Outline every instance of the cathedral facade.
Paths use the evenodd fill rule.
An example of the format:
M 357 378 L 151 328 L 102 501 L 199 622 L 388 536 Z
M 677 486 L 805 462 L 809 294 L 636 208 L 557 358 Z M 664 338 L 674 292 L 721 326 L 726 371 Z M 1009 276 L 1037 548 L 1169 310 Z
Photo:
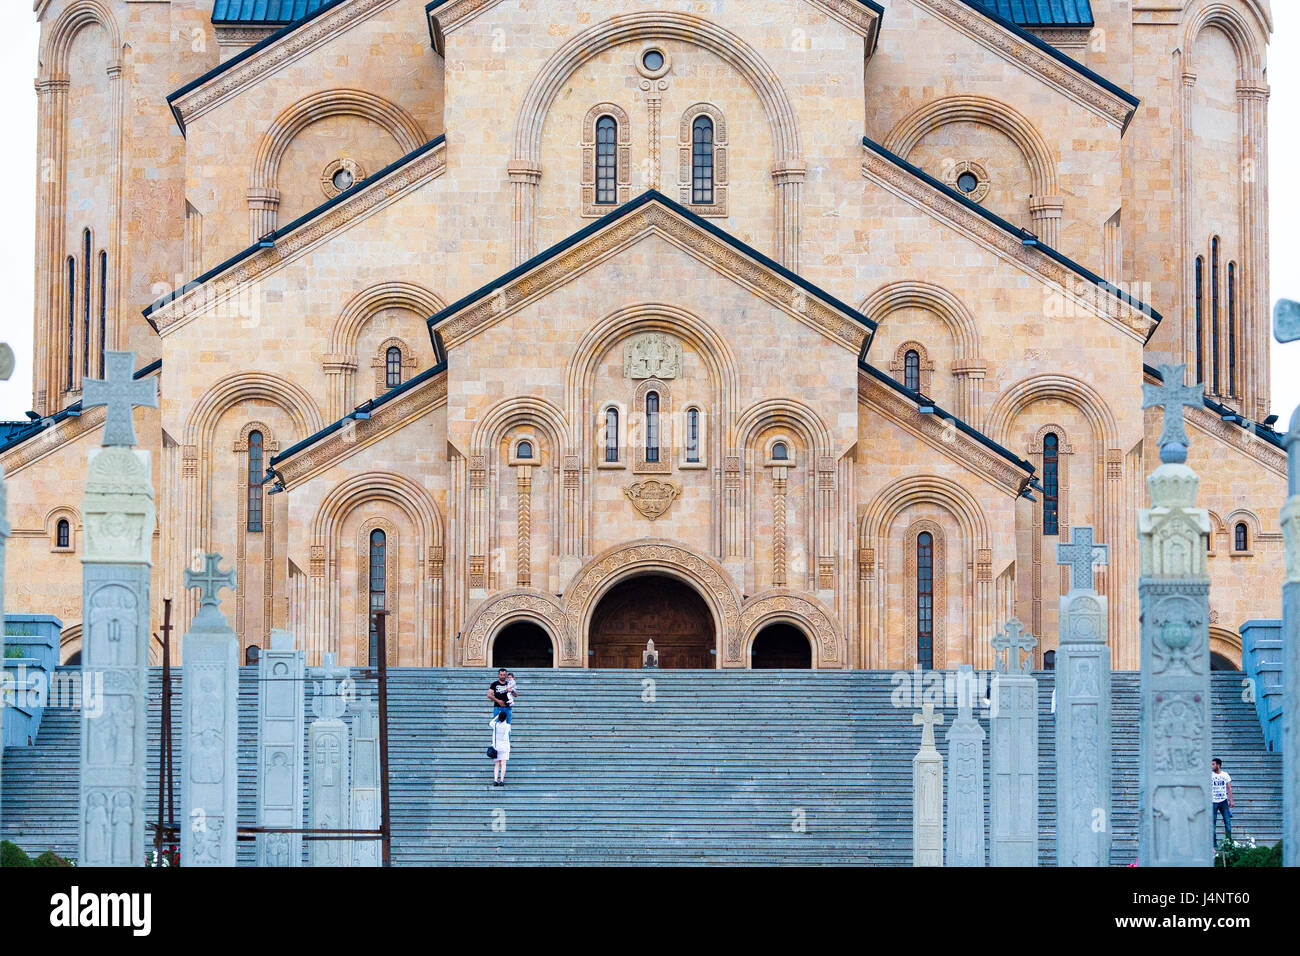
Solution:
M 80 410 L 82 381 L 102 374 L 105 350 L 133 350 L 139 374 L 159 378 L 160 408 L 136 412 L 141 443 L 151 452 L 158 508 L 153 596 L 173 598 L 178 635 L 198 608 L 181 575 L 202 551 L 221 552 L 240 584 L 221 606 L 251 658 L 273 628 L 290 627 L 314 664 L 327 651 L 349 666 L 374 661 L 373 610 L 388 611 L 390 665 L 637 666 L 648 638 L 667 667 L 987 668 L 990 636 L 1014 615 L 1040 639 L 1035 664 L 1051 666 L 1065 576 L 1054 547 L 1086 524 L 1110 550 L 1099 576 L 1116 668 L 1138 667 L 1137 516 L 1157 454 L 1158 410 L 1143 412 L 1141 386 L 1170 362 L 1205 384 L 1206 406 L 1187 411 L 1201 504 L 1211 509 L 1212 649 L 1220 667 L 1240 665 L 1240 623 L 1280 614 L 1285 458 L 1269 421 L 1266 139 L 1268 0 L 304 0 L 39 0 L 39 178 L 33 420 L 0 426 L 12 529 L 5 609 L 60 617 L 65 662 L 80 653 L 81 514 L 87 451 L 99 444 L 104 409 Z

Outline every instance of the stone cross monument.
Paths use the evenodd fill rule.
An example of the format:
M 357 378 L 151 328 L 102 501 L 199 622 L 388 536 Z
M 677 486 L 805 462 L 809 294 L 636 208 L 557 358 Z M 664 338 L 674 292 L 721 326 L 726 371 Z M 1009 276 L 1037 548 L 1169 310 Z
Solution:
M 1293 414 L 1283 441 L 1288 457 L 1288 497 L 1281 510 L 1281 522 L 1285 545 L 1286 570 L 1283 591 L 1283 652 L 1282 685 L 1285 693 L 1282 716 L 1283 792 L 1283 851 L 1285 866 L 1300 866 L 1300 407 Z M 1275 310 L 1275 338 L 1284 343 L 1300 339 L 1300 303 L 1280 299 Z
M 1203 387 L 1183 385 L 1185 365 L 1162 365 L 1163 385 L 1144 385 L 1144 408 L 1164 406 L 1164 425 L 1160 439 L 1160 464 L 1147 479 L 1152 508 L 1139 510 L 1141 641 L 1139 803 L 1139 862 L 1145 866 L 1209 866 L 1212 861 L 1209 779 L 1210 725 L 1209 583 L 1206 556 L 1210 525 L 1207 511 L 1195 507 L 1199 478 L 1186 464 L 1188 441 L 1183 421 L 1183 407 L 1203 405 Z
M 923 726 L 921 746 L 913 761 L 913 832 L 914 866 L 943 866 L 943 759 L 935 747 L 934 726 L 944 722 L 943 714 L 936 714 L 932 703 L 924 702 L 921 713 L 913 714 L 913 723 Z
M 303 827 L 303 791 L 304 771 L 303 726 L 305 715 L 305 655 L 303 650 L 295 649 L 292 631 L 271 629 L 270 646 L 259 657 L 258 728 L 258 821 L 259 826 L 296 829 Z M 260 834 L 257 839 L 258 866 L 301 866 L 303 841 L 301 834 Z
M 346 829 L 350 827 L 350 739 L 347 724 L 341 719 L 346 709 L 344 683 L 349 676 L 348 668 L 336 666 L 335 654 L 327 652 L 322 655 L 322 667 L 309 668 L 309 676 L 316 679 L 313 684 L 312 711 L 315 717 L 309 726 L 308 747 L 309 825 L 312 829 Z M 310 866 L 347 866 L 351 863 L 350 839 L 309 841 Z
M 183 705 L 181 866 L 234 866 L 237 834 L 238 639 L 219 609 L 219 592 L 224 589 L 234 591 L 237 582 L 234 571 L 220 571 L 221 555 L 208 553 L 201 570 L 185 569 L 184 586 L 200 590 L 200 606 L 182 643 L 183 666 L 182 693 Z
M 946 735 L 949 750 L 948 797 L 948 836 L 945 863 L 949 866 L 985 867 L 984 757 L 983 752 L 984 730 L 973 714 L 975 675 L 970 664 L 959 665 L 956 681 L 958 714 Z
M 1012 618 L 990 642 L 995 651 L 995 675 L 991 683 L 990 744 L 990 861 L 993 866 L 1038 866 L 1038 733 L 1037 680 L 1030 673 L 1029 664 L 1036 639 L 1025 632 L 1020 620 Z
M 1094 588 L 1094 566 L 1107 563 L 1108 546 L 1094 544 L 1092 527 L 1073 527 L 1070 544 L 1057 544 L 1057 563 L 1071 568 L 1071 589 L 1060 600 L 1059 644 L 1056 661 L 1057 859 L 1059 866 L 1108 866 L 1111 840 L 1111 753 L 1110 738 L 1111 704 L 1110 655 L 1107 639 L 1107 599 Z
M 84 380 L 83 409 L 108 406 L 101 448 L 90 450 L 82 513 L 84 522 L 82 684 L 83 705 L 80 762 L 78 863 L 83 866 L 141 866 L 145 844 L 146 692 L 150 623 L 150 580 L 155 511 L 149 452 L 132 448 L 135 441 L 132 414 L 134 406 L 157 407 L 157 380 L 133 380 L 134 352 L 107 352 L 107 380 Z
M 354 702 L 349 708 L 352 715 L 352 769 L 350 795 L 351 826 L 356 829 L 378 829 L 380 825 L 380 788 L 379 731 L 377 704 L 373 699 L 367 696 Z M 381 841 L 367 838 L 353 841 L 351 865 L 361 867 L 377 867 L 381 865 Z
M 7 518 L 7 508 L 3 469 L 0 467 L 0 660 L 4 660 L 4 619 L 3 608 L 4 586 L 4 560 L 6 540 L 10 533 L 10 528 Z M 14 355 L 8 343 L 0 342 L 0 381 L 7 381 L 12 373 L 14 365 Z M 3 752 L 3 706 L 0 704 L 0 756 Z M 2 779 L 0 779 L 0 794 L 3 793 Z M 2 822 L 2 813 L 0 813 L 0 822 Z

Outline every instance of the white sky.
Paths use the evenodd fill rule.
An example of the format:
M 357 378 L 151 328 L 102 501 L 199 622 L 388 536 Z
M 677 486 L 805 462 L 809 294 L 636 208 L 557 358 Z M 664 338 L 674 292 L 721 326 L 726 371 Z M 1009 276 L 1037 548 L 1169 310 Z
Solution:
M 31 402 L 31 379 L 36 159 L 36 98 L 33 86 L 39 32 L 29 0 L 0 0 L 0 128 L 5 129 L 8 146 L 0 152 L 0 182 L 9 183 L 0 220 L 0 340 L 9 342 L 18 356 L 12 380 L 0 384 L 0 420 L 22 419 Z M 1270 50 L 1269 80 L 1273 91 L 1270 103 L 1271 296 L 1300 299 L 1300 178 L 1294 165 L 1300 158 L 1300 1 L 1284 0 L 1272 3 L 1276 30 Z M 1300 342 L 1285 348 L 1272 345 L 1273 411 L 1281 415 L 1283 428 L 1300 400 Z

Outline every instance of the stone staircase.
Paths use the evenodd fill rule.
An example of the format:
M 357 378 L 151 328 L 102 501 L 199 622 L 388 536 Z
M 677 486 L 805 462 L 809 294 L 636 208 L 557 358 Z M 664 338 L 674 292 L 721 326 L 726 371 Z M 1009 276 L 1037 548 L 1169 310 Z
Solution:
M 521 688 L 507 788 L 491 787 L 486 670 L 398 669 L 389 678 L 394 864 L 911 864 L 911 760 L 921 739 L 910 709 L 892 707 L 893 681 L 889 672 L 518 670 Z M 35 745 L 4 752 L 3 836 L 34 852 L 47 848 L 75 857 L 79 721 L 72 710 L 50 708 Z M 1253 704 L 1242 701 L 1240 673 L 1215 673 L 1213 679 L 1214 748 L 1235 780 L 1235 833 L 1271 843 L 1280 837 L 1281 756 L 1266 751 Z M 1137 673 L 1115 673 L 1113 735 L 1115 752 L 1114 865 L 1130 863 L 1136 854 Z M 1041 860 L 1054 864 L 1055 792 L 1052 674 L 1040 672 Z M 241 678 L 240 823 L 254 823 L 256 670 L 244 667 Z M 158 671 L 151 671 L 149 807 L 156 808 Z M 654 702 L 642 700 L 645 677 L 654 677 Z M 253 845 L 240 843 L 239 862 L 252 864 Z M 949 710 L 937 738 L 946 757 L 944 733 L 956 712 Z M 177 740 L 180 733 L 180 693 L 174 697 Z

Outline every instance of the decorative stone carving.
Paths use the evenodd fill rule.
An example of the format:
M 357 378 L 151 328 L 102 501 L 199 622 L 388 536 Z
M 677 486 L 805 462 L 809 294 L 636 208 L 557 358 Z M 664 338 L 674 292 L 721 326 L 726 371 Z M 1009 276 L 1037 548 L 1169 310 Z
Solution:
M 996 866 L 1038 866 L 1038 681 L 1030 674 L 1028 665 L 1037 642 L 1032 635 L 1023 633 L 1023 625 L 1013 617 L 991 643 L 996 653 L 995 674 L 991 684 L 990 759 L 991 865 Z
M 1145 866 L 1207 866 L 1211 863 L 1209 771 L 1210 749 L 1210 716 L 1209 583 L 1206 562 L 1207 541 L 1211 528 L 1208 512 L 1195 506 L 1199 478 L 1186 464 L 1188 439 L 1183 423 L 1183 406 L 1201 406 L 1202 387 L 1183 385 L 1185 365 L 1161 367 L 1162 385 L 1144 385 L 1144 407 L 1164 406 L 1159 467 L 1148 477 L 1152 508 L 1139 510 L 1141 637 L 1141 695 L 1139 789 L 1139 861 Z
M 235 866 L 238 765 L 238 639 L 219 609 L 219 591 L 235 589 L 235 572 L 219 570 L 220 555 L 206 553 L 202 571 L 185 570 L 185 587 L 200 589 L 200 608 L 183 639 L 183 708 L 181 858 L 182 866 Z
M 378 829 L 381 821 L 378 715 L 376 702 L 368 696 L 356 702 L 349 708 L 352 714 L 352 769 L 350 795 L 351 827 L 358 829 Z M 381 842 L 375 839 L 359 839 L 352 842 L 351 865 L 362 867 L 377 867 L 381 865 Z
M 499 595 L 481 604 L 468 620 L 464 630 L 464 664 L 487 664 L 487 643 L 490 636 L 500 631 L 510 620 L 518 618 L 530 619 L 541 623 L 558 643 L 560 663 L 571 665 L 581 665 L 576 642 L 570 632 L 564 610 L 550 595 L 534 590 L 516 590 Z
M 985 848 L 984 771 L 983 742 L 986 734 L 972 711 L 975 677 L 972 665 L 964 664 L 959 666 L 956 678 L 958 714 L 946 736 L 949 752 L 947 848 L 945 862 L 948 866 L 985 867 Z
M 4 470 L 0 467 L 0 660 L 4 660 L 5 627 L 4 623 L 5 565 L 6 540 L 10 533 L 11 529 L 7 519 L 7 497 L 4 480 Z M 15 359 L 11 347 L 6 343 L 0 343 L 0 381 L 8 381 L 12 373 Z M 0 706 L 0 741 L 3 741 L 3 706 Z M 2 779 L 0 777 L 0 795 L 3 795 Z
M 818 666 L 843 661 L 843 643 L 832 613 L 814 600 L 797 592 L 778 590 L 755 595 L 745 605 L 741 615 L 740 628 L 745 637 L 745 645 L 750 646 L 755 636 L 770 623 L 777 620 L 793 620 L 807 634 L 811 634 L 815 645 L 814 666 Z
M 922 740 L 920 749 L 913 759 L 913 838 L 914 866 L 943 866 L 943 759 L 935 747 L 934 726 L 944 722 L 943 714 L 935 714 L 933 703 L 924 702 L 921 713 L 913 714 L 913 723 L 922 726 Z
M 348 668 L 337 666 L 334 653 L 324 652 L 322 667 L 309 669 L 309 676 L 316 678 L 313 683 L 312 711 L 315 718 L 310 724 L 308 734 L 308 759 L 309 827 L 313 829 L 346 829 L 350 827 L 350 739 L 347 725 L 342 719 L 351 685 Z M 350 840 L 310 840 L 309 861 L 311 866 L 347 866 L 351 864 Z
M 653 522 L 666 513 L 681 493 L 682 487 L 677 483 L 651 478 L 634 482 L 624 490 L 625 495 L 639 514 Z
M 298 828 L 302 826 L 304 763 L 302 727 L 305 715 L 305 652 L 294 648 L 293 633 L 287 630 L 273 629 L 270 633 L 270 647 L 263 650 L 259 659 L 258 726 L 258 824 L 265 827 Z M 303 841 L 300 834 L 264 834 L 257 837 L 258 866 L 301 866 Z

